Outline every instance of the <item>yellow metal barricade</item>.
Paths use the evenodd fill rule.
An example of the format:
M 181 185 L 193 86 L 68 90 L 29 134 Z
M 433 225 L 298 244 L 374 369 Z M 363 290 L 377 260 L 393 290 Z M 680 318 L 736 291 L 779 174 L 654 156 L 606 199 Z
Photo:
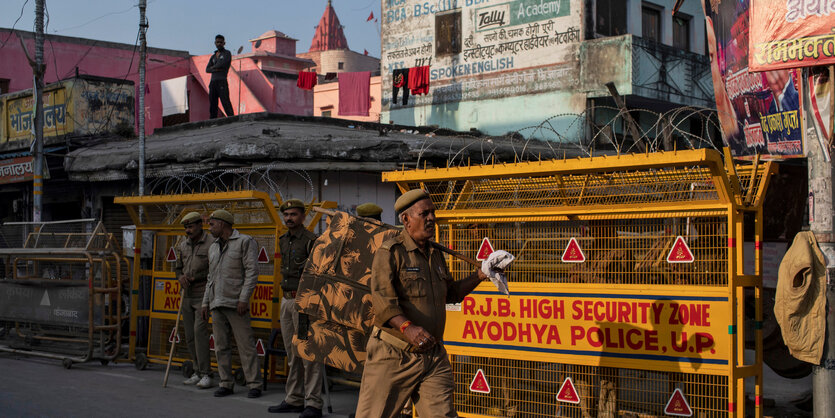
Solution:
M 234 228 L 254 238 L 259 245 L 258 283 L 251 299 L 250 312 L 256 339 L 260 339 L 266 348 L 271 330 L 280 329 L 279 320 L 281 290 L 279 285 L 281 278 L 280 271 L 278 239 L 286 230 L 277 208 L 283 202 L 277 195 L 275 203 L 266 192 L 248 190 L 244 191 L 172 195 L 118 197 L 114 201 L 125 206 L 136 226 L 131 303 L 131 331 L 129 357 L 141 369 L 148 363 L 166 363 L 170 347 L 169 339 L 173 330 L 180 303 L 180 286 L 175 276 L 172 249 L 185 237 L 180 220 L 187 212 L 198 211 L 207 220 L 213 210 L 226 209 L 235 215 Z M 176 346 L 173 360 L 174 364 L 183 364 L 189 357 L 181 322 L 179 333 L 181 343 Z M 151 260 L 142 259 L 142 237 L 147 230 L 153 233 L 153 250 Z M 322 214 L 315 213 L 306 228 L 313 230 Z M 313 205 L 328 208 L 336 207 L 335 202 L 314 203 L 310 202 L 307 212 Z M 204 227 L 208 234 L 208 223 L 204 221 Z
M 761 270 L 762 202 L 773 169 L 771 164 L 726 165 L 719 153 L 711 150 L 688 151 L 387 172 L 382 180 L 396 183 L 402 191 L 421 187 L 430 193 L 438 220 L 437 241 L 471 257 L 489 252 L 489 248 L 507 250 L 518 257 L 507 272 L 510 296 L 501 295 L 489 281 L 481 285 L 459 305 L 448 306 L 445 342 L 454 367 L 456 409 L 464 416 L 571 417 L 658 416 L 745 416 L 747 387 L 755 416 L 762 416 Z M 743 275 L 743 249 L 746 233 L 755 244 L 755 275 Z M 472 268 L 456 259 L 448 259 L 455 277 L 464 278 Z M 744 359 L 745 335 L 755 333 L 754 359 Z M 756 307 L 753 322 L 744 320 L 745 303 Z

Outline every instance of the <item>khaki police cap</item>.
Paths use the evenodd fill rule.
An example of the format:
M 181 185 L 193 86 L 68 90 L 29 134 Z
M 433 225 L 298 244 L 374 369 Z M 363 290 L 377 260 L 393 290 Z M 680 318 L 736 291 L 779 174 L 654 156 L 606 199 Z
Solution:
M 417 202 L 421 200 L 430 198 L 429 194 L 425 191 L 421 189 L 414 189 L 405 193 L 400 197 L 396 201 L 394 207 L 395 211 L 399 213 L 407 209 Z
M 383 209 L 379 206 L 373 203 L 369 203 L 365 203 L 360 205 L 356 207 L 356 212 L 358 216 L 364 217 L 368 217 L 382 214 Z
M 284 212 L 286 210 L 293 208 L 298 208 L 304 211 L 305 207 L 305 206 L 304 202 L 298 199 L 290 199 L 282 203 L 279 209 L 280 212 Z
M 186 225 L 198 222 L 202 222 L 202 216 L 197 212 L 188 212 L 182 219 L 180 223 L 184 225 Z
M 232 214 L 228 211 L 221 209 L 213 211 L 210 218 L 215 219 L 221 220 L 228 223 L 230 225 L 234 225 L 234 218 Z

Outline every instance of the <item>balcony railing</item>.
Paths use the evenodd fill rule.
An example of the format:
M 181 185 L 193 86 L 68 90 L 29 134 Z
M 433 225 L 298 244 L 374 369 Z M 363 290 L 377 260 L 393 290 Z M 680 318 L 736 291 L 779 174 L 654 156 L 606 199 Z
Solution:
M 633 86 L 632 93 L 637 96 L 666 101 L 683 105 L 695 106 L 714 107 L 713 88 L 710 70 L 710 62 L 707 56 L 650 41 L 636 36 L 632 36 L 632 73 Z

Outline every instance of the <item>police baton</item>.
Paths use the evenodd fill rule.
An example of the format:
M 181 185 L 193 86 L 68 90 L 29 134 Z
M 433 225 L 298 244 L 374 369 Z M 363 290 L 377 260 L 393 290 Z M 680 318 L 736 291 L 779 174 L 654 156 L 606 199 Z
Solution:
M 477 261 L 443 245 L 436 242 L 431 242 L 431 244 L 441 251 L 461 260 L 468 263 L 477 268 L 481 268 L 481 262 Z M 313 206 L 312 210 L 329 216 L 333 216 L 336 215 L 337 211 L 322 208 Z M 355 215 L 347 214 L 350 216 L 354 216 Z
M 177 330 L 178 330 L 182 307 L 184 300 L 185 288 L 182 288 L 180 294 L 180 301 L 174 329 L 171 335 L 171 347 L 169 353 L 163 384 L 163 388 L 166 388 L 175 347 L 177 339 Z

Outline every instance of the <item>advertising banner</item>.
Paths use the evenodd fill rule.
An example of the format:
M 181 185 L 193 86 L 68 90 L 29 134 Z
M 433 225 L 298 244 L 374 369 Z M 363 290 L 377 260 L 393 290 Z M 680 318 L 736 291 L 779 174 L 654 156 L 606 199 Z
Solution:
M 750 157 L 758 153 L 769 159 L 800 157 L 804 156 L 803 126 L 800 71 L 783 69 L 757 73 L 749 70 L 749 0 L 736 1 L 706 2 L 705 6 L 707 38 L 717 110 L 724 141 L 736 157 Z
M 749 66 L 751 71 L 763 71 L 821 65 L 830 65 L 835 63 L 835 2 L 828 0 L 756 0 L 751 3 L 750 20 Z
M 808 94 L 810 106 L 809 110 L 812 122 L 815 129 L 815 135 L 820 142 L 822 148 L 828 157 L 833 138 L 833 108 L 835 108 L 835 94 L 833 94 L 833 71 L 831 66 L 827 67 L 804 68 L 809 88 Z
M 573 90 L 579 82 L 576 54 L 582 39 L 582 2 L 578 0 L 512 0 L 508 1 L 462 0 L 388 0 L 383 3 L 383 29 L 381 66 L 384 85 L 392 85 L 395 70 L 400 76 L 404 70 L 430 65 L 428 76 L 431 87 L 426 95 L 403 96 L 400 103 L 385 88 L 383 101 L 393 109 L 408 106 L 491 99 L 560 90 Z

